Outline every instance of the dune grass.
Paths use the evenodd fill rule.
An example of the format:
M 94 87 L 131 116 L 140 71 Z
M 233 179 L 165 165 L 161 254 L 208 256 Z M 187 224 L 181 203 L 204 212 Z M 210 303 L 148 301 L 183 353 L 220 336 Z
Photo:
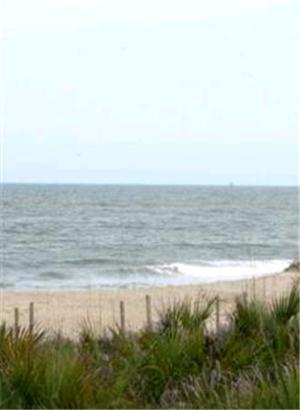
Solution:
M 235 308 L 227 324 L 222 326 L 217 334 L 208 330 L 206 324 L 214 308 L 213 299 L 204 306 L 193 306 L 186 302 L 176 303 L 166 308 L 161 314 L 158 322 L 153 329 L 145 329 L 137 333 L 124 333 L 112 330 L 105 336 L 98 337 L 96 330 L 87 325 L 81 329 L 78 341 L 67 340 L 61 337 L 51 338 L 37 329 L 32 333 L 27 329 L 22 329 L 17 335 L 3 324 L 0 330 L 0 408 L 175 408 L 286 409 L 299 408 L 299 300 L 298 287 L 296 283 L 289 295 L 281 297 L 268 306 L 256 301 L 236 300 Z

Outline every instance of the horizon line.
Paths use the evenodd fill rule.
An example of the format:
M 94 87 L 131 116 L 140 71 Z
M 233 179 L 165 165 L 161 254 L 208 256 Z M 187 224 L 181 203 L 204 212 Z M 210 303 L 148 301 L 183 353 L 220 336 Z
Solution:
M 155 187 L 164 186 L 168 187 L 172 186 L 177 187 L 175 186 L 182 187 L 186 186 L 195 187 L 244 187 L 275 187 L 298 188 L 299 186 L 298 184 L 294 185 L 290 184 L 245 184 L 230 182 L 221 184 L 215 183 L 157 183 L 127 182 L 129 183 L 123 182 L 31 182 L 1 181 L 1 185 L 55 185 L 68 186 L 73 185 L 80 186 L 144 186 Z

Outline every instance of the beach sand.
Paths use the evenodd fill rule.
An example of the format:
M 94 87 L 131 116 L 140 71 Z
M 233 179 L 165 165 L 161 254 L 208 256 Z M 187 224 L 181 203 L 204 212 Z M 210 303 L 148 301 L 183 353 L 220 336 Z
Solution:
M 225 321 L 233 306 L 235 298 L 246 291 L 249 300 L 254 297 L 269 301 L 273 298 L 288 292 L 296 278 L 300 277 L 298 272 L 293 270 L 255 279 L 230 282 L 221 282 L 201 285 L 169 286 L 157 288 L 137 289 L 115 289 L 105 290 L 101 289 L 75 290 L 47 290 L 33 292 L 1 291 L 0 298 L 0 321 L 4 321 L 11 327 L 14 323 L 14 312 L 15 308 L 19 309 L 20 326 L 28 326 L 29 318 L 29 303 L 34 302 L 34 322 L 36 327 L 47 330 L 50 334 L 59 331 L 62 335 L 74 338 L 78 336 L 79 327 L 89 322 L 99 334 L 109 327 L 115 327 L 120 324 L 120 301 L 124 301 L 125 313 L 125 325 L 127 330 L 137 330 L 146 325 L 146 305 L 145 298 L 148 294 L 151 299 L 151 317 L 153 322 L 157 321 L 159 311 L 165 306 L 172 302 L 186 299 L 192 303 L 204 303 L 208 300 L 218 295 L 220 299 L 221 322 Z M 215 325 L 214 315 L 212 315 L 211 326 Z

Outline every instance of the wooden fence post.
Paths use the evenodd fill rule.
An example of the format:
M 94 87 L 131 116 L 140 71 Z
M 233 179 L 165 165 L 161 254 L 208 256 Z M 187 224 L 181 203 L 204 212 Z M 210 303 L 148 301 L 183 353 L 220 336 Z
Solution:
M 217 334 L 219 334 L 220 328 L 220 299 L 218 295 L 216 298 L 216 330 Z
M 34 303 L 32 302 L 30 302 L 29 307 L 29 332 L 32 333 L 34 328 Z
M 99 329 L 101 337 L 102 335 L 102 326 L 103 328 L 102 319 L 102 307 L 101 300 L 100 298 L 99 305 Z
M 14 308 L 14 328 L 15 336 L 18 337 L 19 333 L 19 310 L 18 308 Z
M 246 307 L 248 303 L 248 296 L 247 292 L 243 292 L 242 297 L 243 302 L 245 305 Z
M 273 274 L 272 277 L 272 292 L 273 298 L 277 298 L 278 294 L 277 290 L 276 275 Z
M 113 326 L 117 325 L 116 324 L 116 315 L 115 308 L 115 304 L 113 299 L 112 298 L 110 302 L 111 304 L 112 314 Z
M 256 280 L 254 276 L 253 275 L 252 284 L 253 296 L 253 300 L 257 299 L 256 298 Z
M 263 277 L 263 294 L 264 304 L 266 301 L 266 277 Z
M 125 332 L 125 310 L 124 303 L 122 300 L 120 303 L 120 319 L 121 331 L 124 332 Z
M 150 331 L 152 329 L 152 325 L 151 308 L 151 298 L 147 293 L 146 298 L 146 310 L 147 326 Z

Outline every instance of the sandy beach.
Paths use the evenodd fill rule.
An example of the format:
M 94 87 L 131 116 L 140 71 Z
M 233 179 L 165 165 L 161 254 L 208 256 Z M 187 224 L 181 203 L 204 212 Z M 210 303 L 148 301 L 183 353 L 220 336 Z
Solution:
M 166 305 L 175 301 L 186 299 L 192 303 L 203 303 L 218 294 L 220 301 L 221 321 L 225 320 L 233 305 L 235 298 L 246 291 L 249 299 L 255 297 L 269 301 L 273 298 L 289 290 L 299 273 L 293 269 L 288 271 L 254 279 L 230 282 L 222 282 L 192 286 L 169 286 L 156 288 L 130 289 L 115 289 L 105 290 L 101 289 L 75 290 L 47 290 L 33 292 L 1 291 L 1 321 L 5 321 L 9 326 L 14 324 L 14 309 L 19 308 L 19 322 L 21 326 L 27 326 L 29 321 L 29 303 L 34 302 L 34 319 L 35 325 L 50 332 L 61 332 L 64 336 L 76 337 L 80 325 L 89 322 L 98 332 L 102 332 L 109 327 L 113 327 L 120 324 L 120 301 L 124 301 L 126 330 L 138 330 L 146 324 L 146 294 L 151 297 L 151 317 L 153 322 L 157 321 L 158 313 Z

